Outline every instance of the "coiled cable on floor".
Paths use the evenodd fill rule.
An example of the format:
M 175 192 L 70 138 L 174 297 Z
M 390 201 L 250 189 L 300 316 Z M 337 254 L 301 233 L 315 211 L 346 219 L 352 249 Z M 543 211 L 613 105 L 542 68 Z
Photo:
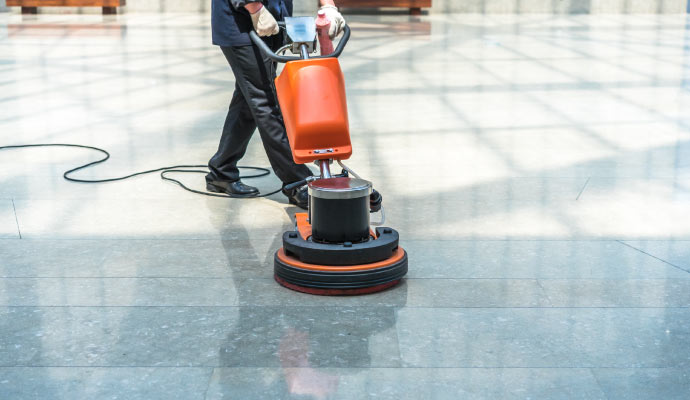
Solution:
M 142 171 L 121 177 L 89 180 L 76 178 L 72 178 L 70 175 L 76 172 L 107 161 L 110 157 L 110 153 L 101 148 L 91 146 L 74 144 L 55 143 L 53 144 L 31 144 L 0 146 L 0 150 L 45 147 L 63 147 L 87 149 L 99 152 L 105 156 L 103 158 L 77 167 L 69 170 L 63 173 L 63 178 L 68 181 L 79 183 L 104 183 L 124 180 L 138 176 L 159 172 L 161 179 L 172 182 L 186 190 L 193 193 L 214 197 L 235 198 L 253 198 L 270 196 L 283 190 L 279 189 L 270 192 L 249 197 L 245 196 L 237 196 L 229 194 L 223 194 L 213 193 L 192 189 L 186 186 L 180 181 L 165 175 L 171 173 L 208 173 L 208 170 L 198 170 L 180 169 L 183 168 L 207 168 L 207 165 L 177 165 Z M 250 166 L 239 166 L 236 168 L 248 170 L 259 171 L 254 174 L 246 175 L 239 177 L 242 179 L 257 178 L 269 175 L 271 171 L 267 168 Z

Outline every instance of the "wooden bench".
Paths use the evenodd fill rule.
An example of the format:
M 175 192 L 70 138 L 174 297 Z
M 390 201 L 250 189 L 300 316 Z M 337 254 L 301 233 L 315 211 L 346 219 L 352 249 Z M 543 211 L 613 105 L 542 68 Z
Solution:
M 335 0 L 337 7 L 350 8 L 374 8 L 385 7 L 408 8 L 411 15 L 421 15 L 421 8 L 430 8 L 432 5 L 432 0 Z
M 37 14 L 37 7 L 57 7 L 61 6 L 76 7 L 102 7 L 103 14 L 117 14 L 117 7 L 126 5 L 126 0 L 6 0 L 6 6 L 18 6 L 22 8 L 22 14 Z

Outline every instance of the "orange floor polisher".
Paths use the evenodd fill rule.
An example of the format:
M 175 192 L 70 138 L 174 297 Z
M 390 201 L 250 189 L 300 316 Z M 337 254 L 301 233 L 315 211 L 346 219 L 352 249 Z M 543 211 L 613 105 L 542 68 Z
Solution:
M 309 204 L 308 213 L 296 213 L 295 229 L 283 234 L 283 247 L 276 252 L 274 260 L 275 280 L 283 286 L 301 292 L 323 295 L 351 295 L 378 292 L 397 285 L 408 271 L 407 253 L 399 244 L 399 232 L 387 227 L 371 228 L 370 213 L 380 211 L 382 198 L 369 181 L 362 179 L 341 162 L 352 154 L 343 74 L 338 59 L 350 37 L 350 28 L 345 25 L 342 37 L 332 54 L 314 55 L 316 46 L 316 21 L 310 17 L 293 17 L 278 24 L 287 32 L 288 44 L 273 52 L 255 32 L 250 33 L 251 39 L 264 55 L 277 62 L 285 63 L 285 67 L 274 82 L 294 160 L 298 164 L 317 163 L 321 174 L 293 184 L 292 188 L 308 184 Z M 343 169 L 341 174 L 331 174 L 330 167 L 335 160 Z M 290 49 L 293 56 L 280 55 Z

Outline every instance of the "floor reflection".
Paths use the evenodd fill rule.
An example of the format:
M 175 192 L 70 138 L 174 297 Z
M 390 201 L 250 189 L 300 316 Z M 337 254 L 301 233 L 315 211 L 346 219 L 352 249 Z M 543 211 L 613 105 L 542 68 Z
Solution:
M 254 293 L 242 290 L 243 280 L 239 277 L 235 282 L 239 296 L 239 316 L 220 351 L 220 366 L 225 367 L 281 367 L 283 380 L 266 382 L 257 379 L 248 390 L 266 393 L 286 393 L 311 396 L 317 399 L 325 399 L 337 391 L 341 375 L 329 372 L 324 368 L 362 368 L 382 366 L 401 366 L 395 335 L 396 309 L 405 306 L 407 294 L 405 284 L 392 290 L 395 307 L 328 307 L 299 305 L 283 307 L 273 306 L 255 307 L 242 305 L 255 303 Z M 242 276 L 242 271 L 235 270 L 237 264 L 232 255 L 236 254 L 237 246 L 252 240 L 248 231 L 234 228 L 231 233 L 236 240 L 223 240 L 223 245 L 228 253 L 228 267 L 234 276 Z M 268 254 L 251 254 L 252 249 L 247 245 L 247 261 L 272 260 L 274 251 L 282 245 L 282 234 L 276 234 L 271 245 L 266 247 Z M 312 298 L 316 296 L 293 292 L 274 283 L 265 288 L 264 298 L 278 297 L 286 293 L 297 298 Z M 381 349 L 372 348 L 371 336 L 382 335 L 391 343 L 383 351 L 393 349 L 396 353 L 381 355 Z M 231 375 L 219 374 L 217 380 L 220 386 L 234 383 L 233 370 L 220 369 Z M 235 218 L 232 214 L 213 209 L 220 228 L 228 225 L 221 220 Z M 290 218 L 294 218 L 294 213 L 301 211 L 294 207 L 287 207 L 286 212 Z M 262 269 L 272 270 L 272 263 L 263 263 Z M 285 224 L 284 229 L 291 229 L 293 224 Z M 366 304 L 366 296 L 357 296 Z

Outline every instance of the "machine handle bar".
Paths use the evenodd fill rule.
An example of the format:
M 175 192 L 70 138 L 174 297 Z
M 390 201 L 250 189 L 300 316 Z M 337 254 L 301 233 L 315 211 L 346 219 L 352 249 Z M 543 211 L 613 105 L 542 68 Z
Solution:
M 286 63 L 292 61 L 301 60 L 302 58 L 298 56 L 282 56 L 275 53 L 261 38 L 256 32 L 252 30 L 249 33 L 251 39 L 261 52 L 274 61 Z M 344 49 L 344 48 L 350 37 L 350 29 L 348 25 L 344 25 L 343 35 L 336 48 L 332 54 L 309 57 L 312 59 L 339 57 Z M 285 28 L 285 22 L 281 21 L 277 23 L 281 28 Z

